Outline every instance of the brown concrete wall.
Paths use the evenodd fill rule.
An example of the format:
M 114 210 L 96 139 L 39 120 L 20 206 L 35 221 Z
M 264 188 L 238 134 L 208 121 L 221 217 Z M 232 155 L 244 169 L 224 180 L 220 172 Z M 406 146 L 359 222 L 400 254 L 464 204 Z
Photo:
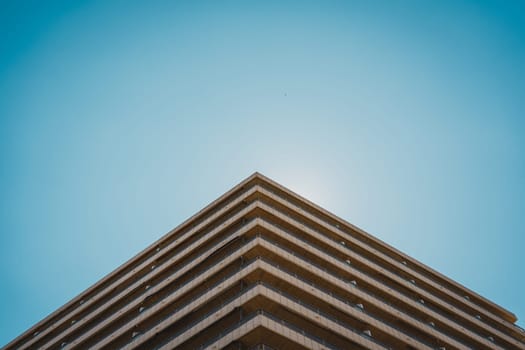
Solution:
M 232 326 L 232 331 L 217 339 L 209 348 L 224 348 L 233 341 L 253 346 L 261 343 L 260 334 L 272 334 L 275 344 L 292 348 L 325 348 L 324 340 L 331 340 L 332 347 L 345 348 L 344 344 L 370 349 L 397 348 L 429 349 L 443 347 L 447 349 L 525 349 L 525 333 L 513 324 L 513 315 L 509 312 L 329 213 L 259 174 L 254 174 L 96 284 L 13 341 L 4 349 L 108 348 L 149 348 L 157 342 L 167 348 L 194 346 L 202 339 L 209 339 L 218 330 Z M 260 313 L 236 327 L 234 310 L 247 313 L 258 309 Z M 176 334 L 185 320 L 196 322 L 194 327 L 172 339 L 167 334 Z M 240 294 L 223 306 L 219 298 L 236 296 L 238 285 Z M 323 340 L 317 341 L 307 331 L 323 335 Z M 243 286 L 253 288 L 242 295 Z M 267 301 L 260 306 L 260 297 Z

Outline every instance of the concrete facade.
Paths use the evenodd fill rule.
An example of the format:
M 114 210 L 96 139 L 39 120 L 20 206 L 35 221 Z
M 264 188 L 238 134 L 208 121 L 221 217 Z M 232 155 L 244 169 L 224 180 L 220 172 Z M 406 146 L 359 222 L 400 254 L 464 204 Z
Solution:
M 513 314 L 461 285 L 402 253 L 260 174 L 255 173 L 139 254 L 7 345 L 6 349 L 347 349 L 525 349 L 525 331 L 513 323 L 517 320 Z

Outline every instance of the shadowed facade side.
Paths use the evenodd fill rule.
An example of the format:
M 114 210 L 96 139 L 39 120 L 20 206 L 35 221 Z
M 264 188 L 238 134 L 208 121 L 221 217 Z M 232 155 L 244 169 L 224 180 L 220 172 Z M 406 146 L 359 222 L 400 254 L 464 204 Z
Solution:
M 514 324 L 516 317 L 508 311 L 310 202 L 260 174 L 255 173 L 136 256 L 11 342 L 3 349 L 330 349 L 525 349 L 525 331 Z

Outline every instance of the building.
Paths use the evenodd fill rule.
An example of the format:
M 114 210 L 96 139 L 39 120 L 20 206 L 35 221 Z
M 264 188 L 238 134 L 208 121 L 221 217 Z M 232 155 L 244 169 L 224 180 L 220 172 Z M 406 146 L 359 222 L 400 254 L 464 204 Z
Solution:
M 5 349 L 117 349 L 304 349 L 525 349 L 525 332 L 515 324 L 516 317 L 508 311 L 404 254 L 256 172 L 248 178 L 116 270 L 7 345 Z

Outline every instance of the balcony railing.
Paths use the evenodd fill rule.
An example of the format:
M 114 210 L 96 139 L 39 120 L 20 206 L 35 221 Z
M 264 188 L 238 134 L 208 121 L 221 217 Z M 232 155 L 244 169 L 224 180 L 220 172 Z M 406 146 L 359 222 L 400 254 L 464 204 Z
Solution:
M 198 348 L 201 350 L 206 348 L 220 339 L 224 336 L 256 317 L 260 315 L 264 316 L 276 322 L 281 324 L 286 327 L 291 329 L 323 345 L 329 349 L 338 350 L 340 349 L 333 345 L 328 343 L 322 339 L 314 335 L 306 333 L 306 332 L 298 327 L 286 321 L 275 316 L 264 310 L 260 309 L 248 315 L 238 322 L 229 327 L 224 330 L 217 336 L 207 341 Z
M 490 322 L 485 322 L 485 324 L 505 334 L 509 329 L 503 325 L 500 325 L 501 321 L 495 321 L 492 313 L 491 312 L 485 320 L 490 320 Z M 426 278 L 434 283 L 439 284 L 443 282 L 443 280 L 437 281 L 434 276 L 430 276 L 427 272 L 421 272 L 419 268 L 416 272 L 422 275 Z M 394 269 L 390 269 L 388 265 L 378 264 L 397 276 L 405 280 L 408 278 Z M 279 212 L 306 226 L 315 231 L 317 231 L 303 221 L 297 217 L 293 217 L 284 212 L 280 211 Z M 263 187 L 264 190 L 278 197 L 284 201 L 290 202 L 264 185 Z M 450 284 L 447 284 L 456 296 L 462 296 L 463 292 L 459 293 L 457 287 Z M 450 319 L 454 319 L 454 315 L 448 315 L 442 310 L 437 312 Z M 368 246 L 368 243 L 351 234 L 347 233 L 348 234 L 362 243 Z M 480 327 L 472 323 L 472 320 L 465 318 L 465 320 L 476 327 Z M 455 306 L 462 310 L 463 306 L 457 306 L 458 301 L 454 301 Z M 485 308 L 477 303 L 472 303 L 483 310 Z M 273 208 L 277 209 L 266 201 L 264 203 Z M 485 333 L 477 333 L 483 338 Z M 436 295 L 436 292 L 429 291 L 430 294 Z M 387 256 L 395 261 L 396 259 L 388 255 Z M 337 225 L 333 225 L 337 229 L 341 228 Z M 509 325 L 519 327 L 513 323 Z M 470 308 L 472 308 L 470 305 L 464 305 Z M 309 213 L 311 215 L 316 216 L 315 214 Z M 336 241 L 329 237 L 331 240 Z M 348 246 L 347 249 L 351 250 Z M 363 256 L 367 260 L 369 259 Z M 474 317 L 474 315 L 468 315 Z
M 314 313 L 327 319 L 356 334 L 374 342 L 381 346 L 386 348 L 386 345 L 373 338 L 368 336 L 346 323 L 342 322 L 331 315 L 324 312 L 304 302 L 288 293 L 284 292 L 273 286 L 262 281 L 259 281 L 249 286 L 245 289 L 231 296 L 225 300 L 219 305 L 209 311 L 198 319 L 192 322 L 176 332 L 161 345 L 165 345 L 192 328 L 196 325 L 215 313 L 234 300 L 247 293 L 259 285 L 261 285 L 270 290 L 289 299 L 302 306 Z M 304 333 L 302 329 L 300 333 Z M 268 262 L 263 259 L 263 261 Z
M 427 323 L 407 314 L 406 311 L 401 309 L 382 297 L 381 297 L 376 294 L 371 294 L 369 289 L 364 290 L 358 285 L 354 287 L 362 290 L 366 293 L 383 302 L 415 320 L 418 322 L 427 326 Z M 271 224 L 297 239 L 311 246 L 312 246 L 312 243 L 297 235 L 285 227 L 277 223 L 273 222 Z M 448 314 L 434 307 L 430 307 L 428 303 L 423 304 L 426 308 L 439 314 L 452 322 L 453 322 L 453 315 Z M 312 262 L 312 265 L 335 277 L 348 283 L 350 281 L 330 272 L 323 267 Z M 384 285 L 384 282 L 378 280 L 366 271 L 359 269 L 353 265 L 351 266 L 377 283 Z M 446 335 L 451 338 L 468 347 L 473 346 L 470 344 L 466 344 L 463 340 L 451 335 L 448 332 Z M 295 221 L 305 224 L 281 211 L 278 212 L 281 213 Z M 329 255 L 333 258 L 344 264 L 347 263 L 346 262 L 333 255 Z M 316 246 L 314 248 L 326 254 L 330 254 Z M 325 235 L 323 235 L 331 240 L 335 243 L 339 244 L 340 243 Z M 278 209 L 265 202 L 266 205 L 275 210 Z M 292 254 L 297 255 L 285 247 L 280 247 L 288 251 Z M 351 249 L 345 245 L 341 245 L 349 250 Z M 411 299 L 415 302 L 420 302 L 416 299 Z M 322 233 L 320 233 L 310 227 L 314 231 L 322 235 Z M 301 259 L 308 260 L 302 256 L 301 256 Z M 393 288 L 390 284 L 387 288 Z M 483 336 L 477 334 L 481 337 Z
M 256 257 L 245 262 L 245 265 L 240 267 L 239 271 L 233 271 L 211 286 L 192 298 L 184 304 L 173 310 L 172 314 L 174 314 L 215 288 L 220 284 L 237 273 L 244 268 L 246 268 L 257 259 L 259 259 L 280 270 L 325 293 L 348 305 L 350 305 L 348 301 L 326 289 L 300 276 L 286 268 L 266 259 L 262 257 Z M 429 346 L 433 346 L 423 340 L 412 334 L 407 333 L 403 330 L 371 313 L 365 309 L 361 309 L 361 311 L 369 316 L 410 337 L 414 338 L 423 343 Z M 247 242 L 247 244 L 258 237 L 292 254 L 297 255 L 286 247 L 282 246 L 268 238 L 257 235 Z M 298 256 L 300 258 L 322 270 L 326 273 L 340 279 L 340 277 L 334 275 L 330 272 L 316 264 L 302 257 Z M 326 317 L 343 326 L 352 330 L 352 328 L 340 322 L 333 317 L 326 314 Z M 179 286 L 179 289 L 184 287 L 188 283 L 199 277 L 201 275 L 198 275 L 189 280 L 183 285 Z M 172 316 L 168 314 L 164 319 L 158 320 L 157 324 Z M 380 345 L 383 344 L 372 338 L 368 338 Z M 157 304 L 155 303 L 149 307 L 152 308 Z M 345 283 L 350 281 L 342 279 Z M 355 307 L 357 305 L 351 305 Z M 160 299 L 157 303 L 161 301 Z M 134 340 L 133 338 L 130 342 Z

